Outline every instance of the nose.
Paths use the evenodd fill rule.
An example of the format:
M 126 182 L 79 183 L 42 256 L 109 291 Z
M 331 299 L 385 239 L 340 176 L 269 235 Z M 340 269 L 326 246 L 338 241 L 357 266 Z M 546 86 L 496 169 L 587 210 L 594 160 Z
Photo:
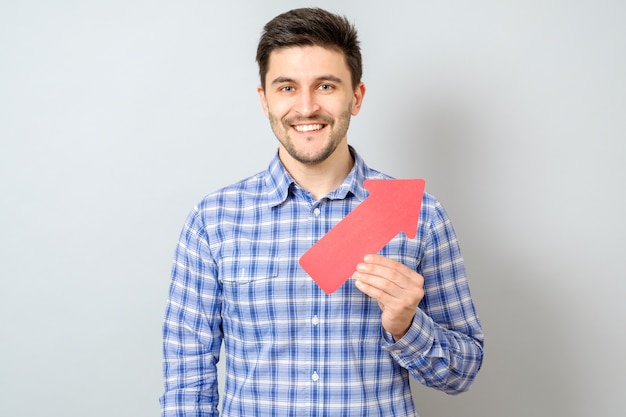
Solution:
M 315 114 L 321 108 L 317 102 L 315 94 L 309 90 L 301 90 L 296 102 L 295 111 L 302 116 L 306 117 Z

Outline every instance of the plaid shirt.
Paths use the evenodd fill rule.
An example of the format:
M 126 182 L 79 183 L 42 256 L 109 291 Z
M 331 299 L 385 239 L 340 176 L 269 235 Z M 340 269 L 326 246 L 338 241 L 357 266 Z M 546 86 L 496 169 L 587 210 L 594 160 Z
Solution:
M 417 416 L 409 386 L 409 374 L 421 383 L 453 394 L 468 389 L 482 362 L 483 334 L 471 298 L 457 239 L 444 209 L 430 194 L 424 194 L 416 239 L 409 239 L 400 233 L 379 253 L 401 262 L 423 275 L 425 295 L 407 334 L 396 343 L 382 328 L 378 303 L 358 290 L 351 279 L 330 296 L 324 293 L 297 263 L 301 255 L 368 196 L 363 180 L 390 178 L 368 167 L 352 148 L 355 165 L 340 187 L 318 202 L 298 186 L 275 156 L 267 170 L 205 197 L 188 217 L 181 234 L 172 269 L 172 279 L 163 330 L 165 393 L 161 398 L 162 416 L 218 416 L 217 367 L 221 345 L 225 345 L 225 382 L 222 416 Z

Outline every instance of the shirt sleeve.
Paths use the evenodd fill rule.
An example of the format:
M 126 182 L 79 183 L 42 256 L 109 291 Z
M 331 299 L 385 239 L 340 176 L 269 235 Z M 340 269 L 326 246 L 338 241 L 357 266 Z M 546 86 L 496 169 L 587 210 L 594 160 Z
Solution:
M 201 417 L 218 416 L 217 364 L 222 340 L 220 293 L 215 265 L 212 259 L 200 214 L 196 208 L 189 216 L 181 233 L 172 268 L 170 289 L 163 328 L 163 368 L 165 384 L 165 391 L 160 400 L 162 417 L 177 416 L 190 416 Z
M 418 270 L 424 277 L 424 297 L 414 317 L 413 323 L 403 338 L 395 343 L 390 334 L 384 334 L 383 346 L 401 366 L 407 369 L 415 379 L 424 385 L 452 394 L 456 394 L 466 391 L 473 381 L 482 364 L 484 339 L 482 329 L 470 293 L 465 271 L 464 263 L 453 227 L 444 209 L 439 203 L 435 201 L 432 218 L 424 225 L 424 252 Z

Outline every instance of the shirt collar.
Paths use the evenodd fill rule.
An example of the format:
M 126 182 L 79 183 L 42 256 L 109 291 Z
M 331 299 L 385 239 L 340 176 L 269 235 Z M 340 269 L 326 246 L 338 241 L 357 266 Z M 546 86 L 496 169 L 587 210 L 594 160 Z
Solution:
M 278 156 L 278 151 L 267 168 L 266 182 L 268 203 L 273 207 L 282 203 L 288 198 L 290 188 L 296 185 L 295 181 L 287 171 Z M 349 146 L 349 150 L 355 161 L 354 165 L 350 172 L 339 187 L 327 196 L 330 199 L 345 199 L 350 194 L 362 202 L 369 194 L 363 185 L 368 168 L 364 161 L 352 146 Z

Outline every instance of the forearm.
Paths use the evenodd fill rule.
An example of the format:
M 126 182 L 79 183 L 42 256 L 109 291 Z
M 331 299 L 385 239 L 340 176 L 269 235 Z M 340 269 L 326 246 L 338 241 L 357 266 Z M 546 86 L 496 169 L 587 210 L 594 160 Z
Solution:
M 471 336 L 462 332 L 446 329 L 436 324 L 424 312 L 418 311 L 412 325 L 402 339 L 394 343 L 387 335 L 384 347 L 400 365 L 408 370 L 415 379 L 424 385 L 452 394 L 457 394 L 465 391 L 469 388 L 481 366 L 483 355 L 483 349 L 482 332 Z
M 194 362 L 199 363 L 196 358 L 184 358 L 178 359 L 166 357 L 164 363 L 165 391 L 161 399 L 161 417 L 219 417 L 217 382 L 215 367 L 211 370 L 207 369 L 201 373 L 198 367 L 192 368 Z
M 165 385 L 165 391 L 161 399 L 162 417 L 201 417 L 215 417 L 219 415 L 218 408 L 217 363 L 219 359 L 219 335 L 213 343 L 202 343 L 198 341 L 198 335 L 186 321 L 178 322 L 172 319 L 180 314 L 169 314 L 164 324 L 163 353 L 163 369 Z M 199 331 L 206 336 L 208 332 Z
M 217 406 L 218 400 L 217 395 L 212 392 L 208 393 L 197 388 L 186 388 L 182 389 L 167 390 L 161 399 L 161 417 L 179 417 L 183 416 L 188 417 L 220 417 Z

